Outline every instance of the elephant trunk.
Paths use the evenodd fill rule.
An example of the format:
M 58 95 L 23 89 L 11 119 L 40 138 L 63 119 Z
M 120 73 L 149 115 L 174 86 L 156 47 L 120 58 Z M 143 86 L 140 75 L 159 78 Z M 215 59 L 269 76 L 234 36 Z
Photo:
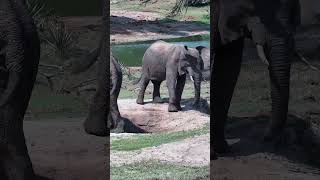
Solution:
M 194 102 L 197 103 L 200 101 L 200 97 L 201 85 L 202 75 L 201 73 L 197 73 L 192 76 L 194 80 L 194 84 L 195 92 Z

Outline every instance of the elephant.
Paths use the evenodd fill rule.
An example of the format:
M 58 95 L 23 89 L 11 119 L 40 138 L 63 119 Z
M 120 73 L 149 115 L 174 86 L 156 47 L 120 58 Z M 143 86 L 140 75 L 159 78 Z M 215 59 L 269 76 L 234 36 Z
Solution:
M 40 42 L 36 27 L 33 19 L 30 15 L 28 11 L 24 0 L 1 0 L 0 5 L 0 78 L 0 167 L 0 171 L 1 179 L 16 180 L 29 180 L 35 178 L 33 167 L 30 159 L 25 141 L 23 126 L 23 121 L 26 110 L 27 109 L 37 74 L 40 55 Z
M 299 0 L 240 0 L 236 1 L 232 0 L 213 0 L 212 35 L 213 37 L 212 46 L 215 53 L 211 68 L 211 112 L 213 113 L 211 130 L 213 137 L 211 140 L 215 154 L 223 153 L 231 151 L 225 137 L 225 126 L 231 101 L 240 70 L 244 43 L 244 38 L 250 38 L 256 44 L 258 55 L 268 66 L 271 88 L 271 93 L 272 107 L 270 124 L 265 133 L 263 142 L 279 144 L 287 120 L 289 96 L 291 63 L 294 51 L 294 36 L 296 29 L 300 24 L 300 7 Z
M 185 83 L 187 72 L 194 81 L 195 91 L 194 105 L 197 106 L 199 105 L 200 97 L 201 79 L 202 80 L 203 61 L 200 54 L 202 48 L 198 47 L 194 48 L 190 48 L 186 46 L 182 45 L 176 45 L 165 42 L 160 40 L 153 43 L 146 51 L 143 57 L 142 64 L 142 72 L 140 80 L 141 88 L 136 101 L 137 104 L 144 104 L 144 94 L 150 79 L 154 86 L 153 97 L 153 103 L 162 103 L 162 100 L 160 96 L 160 86 L 162 81 L 166 80 L 166 84 L 169 92 L 169 101 L 168 112 L 176 112 L 182 110 L 180 103 L 183 90 Z
M 91 66 L 98 60 L 98 83 L 96 92 L 94 96 L 90 105 L 89 113 L 84 123 L 85 131 L 89 134 L 100 136 L 107 136 L 109 131 L 116 132 L 124 132 L 124 123 L 119 111 L 117 100 L 121 89 L 122 81 L 122 71 L 120 65 L 116 59 L 110 51 L 110 56 L 109 70 L 105 69 L 109 67 L 104 64 L 107 60 L 100 56 L 102 49 L 102 44 L 100 47 L 94 50 L 82 59 L 79 61 L 70 63 L 70 70 L 72 74 L 77 74 L 86 70 Z M 109 87 L 105 87 L 105 83 L 109 82 Z M 107 98 L 109 98 L 110 104 L 108 104 Z M 110 74 L 107 76 L 106 70 Z M 106 93 L 109 97 L 104 97 Z M 109 106 L 109 111 L 105 110 Z
M 210 48 L 203 46 L 199 46 L 198 49 L 200 53 L 201 57 L 203 61 L 204 67 L 202 71 L 202 79 L 204 80 L 208 80 L 209 82 L 210 78 L 210 69 L 211 71 L 210 64 L 211 64 L 210 57 Z

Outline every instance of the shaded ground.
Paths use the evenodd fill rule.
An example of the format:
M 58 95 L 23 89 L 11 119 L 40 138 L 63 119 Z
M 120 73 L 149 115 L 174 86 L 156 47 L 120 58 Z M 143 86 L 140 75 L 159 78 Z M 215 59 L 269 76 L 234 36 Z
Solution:
M 262 139 L 265 128 L 268 125 L 269 115 L 258 115 L 260 116 L 246 117 L 235 117 L 230 119 L 229 124 L 227 128 L 228 140 L 232 148 L 232 153 L 221 156 L 218 159 L 211 162 L 212 167 L 211 172 L 214 180 L 226 179 L 231 180 L 252 179 L 291 179 L 295 180 L 302 179 L 319 179 L 320 177 L 319 161 L 319 156 L 312 154 L 315 147 L 311 145 L 310 132 L 307 128 L 307 123 L 302 119 L 292 115 L 289 116 L 288 125 L 285 131 L 285 137 L 283 140 L 283 145 L 276 147 L 270 144 L 262 143 Z
M 105 180 L 106 176 L 106 170 L 107 156 L 105 152 L 105 145 L 107 142 L 106 138 L 91 136 L 84 133 L 82 126 L 82 119 L 69 119 L 65 118 L 59 120 L 25 121 L 24 126 L 28 149 L 36 174 L 46 177 L 53 180 L 89 180 L 94 179 L 101 180 Z

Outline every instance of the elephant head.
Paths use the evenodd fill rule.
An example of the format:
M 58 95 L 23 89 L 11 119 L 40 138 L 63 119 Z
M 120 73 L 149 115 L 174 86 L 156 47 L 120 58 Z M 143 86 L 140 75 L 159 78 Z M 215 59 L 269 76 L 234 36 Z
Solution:
M 195 94 L 194 105 L 198 105 L 200 98 L 200 93 L 202 76 L 202 72 L 204 68 L 204 63 L 201 54 L 201 47 L 193 48 L 189 48 L 186 46 L 184 46 L 184 49 L 182 53 L 183 57 L 181 58 L 180 59 L 178 72 L 179 70 L 179 75 L 182 75 L 187 73 L 190 77 L 190 79 L 194 82 Z

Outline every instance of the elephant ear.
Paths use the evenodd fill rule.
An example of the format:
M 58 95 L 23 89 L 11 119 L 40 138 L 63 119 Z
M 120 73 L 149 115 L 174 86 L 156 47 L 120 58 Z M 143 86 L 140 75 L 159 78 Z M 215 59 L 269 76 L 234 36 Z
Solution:
M 266 41 L 266 29 L 264 25 L 259 18 L 255 16 L 255 17 L 248 18 L 248 22 L 247 26 L 249 31 L 251 34 L 252 40 L 253 40 L 255 44 L 264 45 Z
M 178 65 L 178 73 L 180 76 L 186 74 L 187 72 L 187 67 L 190 65 L 188 61 L 187 62 L 188 47 L 186 46 L 182 47 L 184 48 L 179 48 Z
M 204 66 L 208 66 L 209 68 L 210 64 L 210 53 L 209 49 L 204 46 L 197 46 L 196 48 L 198 51 L 201 58 L 200 60 L 199 58 L 200 63 L 199 61 L 200 65 L 200 70 L 204 70 Z

